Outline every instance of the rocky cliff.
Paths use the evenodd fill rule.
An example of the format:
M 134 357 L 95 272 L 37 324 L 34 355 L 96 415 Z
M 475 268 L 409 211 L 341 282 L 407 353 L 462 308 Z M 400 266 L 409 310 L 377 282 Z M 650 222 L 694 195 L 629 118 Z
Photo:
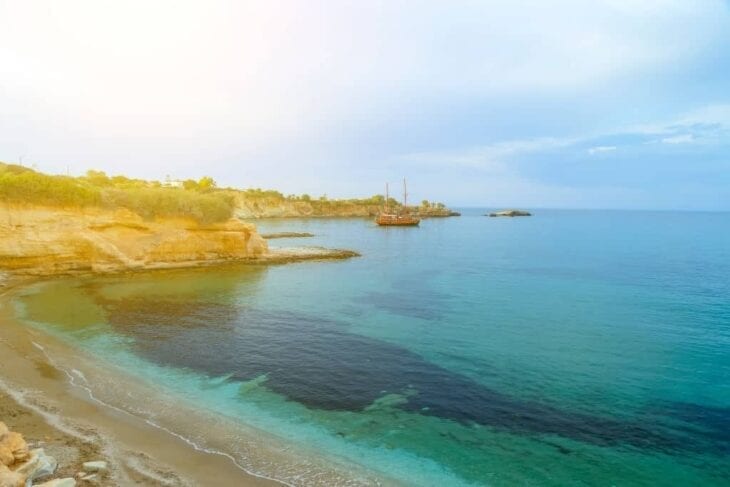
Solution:
M 73 209 L 48 208 L 0 204 L 0 269 L 24 274 L 45 275 L 82 271 L 109 272 L 132 269 L 176 267 L 221 261 L 249 259 L 265 256 L 268 252 L 266 241 L 260 237 L 253 226 L 236 220 L 206 225 L 188 219 L 168 218 L 148 221 L 127 210 L 109 211 L 97 208 Z

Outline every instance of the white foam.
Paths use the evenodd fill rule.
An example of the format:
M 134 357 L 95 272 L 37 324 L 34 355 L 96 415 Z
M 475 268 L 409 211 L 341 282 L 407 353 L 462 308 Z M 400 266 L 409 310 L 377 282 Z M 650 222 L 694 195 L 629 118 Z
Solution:
M 67 377 L 71 385 L 84 390 L 87 394 L 90 400 L 102 406 L 131 417 L 142 420 L 147 424 L 181 440 L 192 447 L 197 451 L 208 454 L 222 456 L 230 460 L 239 469 L 249 475 L 259 478 L 279 483 L 283 485 L 293 487 L 293 485 L 282 480 L 255 472 L 245 467 L 230 454 L 222 451 L 205 447 L 186 437 L 147 418 L 140 417 L 126 410 L 106 402 L 95 396 L 84 375 L 82 372 L 72 368 L 70 373 L 65 367 L 58 365 L 44 348 L 33 341 L 33 344 L 41 350 L 48 361 L 53 367 L 63 372 Z M 85 384 L 78 383 L 77 378 L 81 378 Z M 90 438 L 81 436 L 83 437 L 79 437 L 90 441 Z M 57 417 L 56 422 L 61 420 Z M 61 431 L 68 432 L 62 429 Z
M 50 425 L 56 429 L 68 435 L 84 441 L 91 442 L 95 439 L 78 431 L 63 421 L 59 415 L 52 413 L 41 407 L 35 404 L 29 398 L 32 394 L 30 391 L 14 388 L 0 378 L 0 389 L 17 403 L 26 408 L 31 410 L 42 417 Z

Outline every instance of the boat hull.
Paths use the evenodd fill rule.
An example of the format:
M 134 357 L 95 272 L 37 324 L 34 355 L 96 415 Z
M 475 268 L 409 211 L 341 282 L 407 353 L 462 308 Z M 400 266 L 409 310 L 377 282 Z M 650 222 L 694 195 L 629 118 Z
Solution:
M 380 215 L 375 219 L 376 223 L 380 226 L 418 226 L 420 222 L 420 219 L 415 217 L 410 216 L 396 215 Z

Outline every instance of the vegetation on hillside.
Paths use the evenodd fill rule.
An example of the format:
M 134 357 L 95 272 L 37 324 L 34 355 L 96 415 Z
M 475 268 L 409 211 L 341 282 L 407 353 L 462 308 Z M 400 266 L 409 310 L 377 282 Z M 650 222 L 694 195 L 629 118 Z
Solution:
M 330 199 L 325 195 L 315 198 L 307 194 L 286 196 L 275 190 L 218 188 L 214 180 L 206 176 L 196 181 L 191 179 L 180 182 L 163 182 L 128 178 L 124 176 L 109 176 L 101 171 L 89 170 L 85 176 L 77 177 L 44 174 L 23 166 L 0 163 L 0 201 L 18 203 L 66 207 L 99 207 L 111 209 L 126 208 L 148 219 L 159 217 L 188 217 L 205 224 L 227 220 L 233 216 L 237 199 L 252 200 L 264 205 L 279 205 L 285 202 L 308 204 L 320 214 L 335 213 L 339 210 L 357 207 L 381 208 L 386 201 L 383 195 L 376 195 L 369 198 Z M 420 207 L 412 207 L 417 211 L 441 210 L 446 207 L 440 203 L 430 203 L 424 199 Z M 402 205 L 393 198 L 389 198 L 388 205 L 393 209 Z
M 85 177 L 60 176 L 43 174 L 21 166 L 0 163 L 0 201 L 64 207 L 86 207 L 93 206 L 111 209 L 126 208 L 146 218 L 165 217 L 185 217 L 192 218 L 202 223 L 211 223 L 227 220 L 232 216 L 235 202 L 233 196 L 228 191 L 216 191 L 214 181 L 210 178 L 201 179 L 195 189 L 187 190 L 183 188 L 165 187 L 160 182 L 126 178 L 122 176 L 109 177 L 101 171 L 88 171 Z
M 292 194 L 286 196 L 281 192 L 273 190 L 263 190 L 259 188 L 254 189 L 236 190 L 238 194 L 247 199 L 261 201 L 276 204 L 284 202 L 300 202 L 307 203 L 316 208 L 331 208 L 335 209 L 347 206 L 383 206 L 386 198 L 382 195 L 377 195 L 367 198 L 331 199 L 324 195 L 315 198 L 307 194 L 298 195 Z M 399 202 L 393 198 L 389 198 L 389 205 L 393 207 L 402 206 Z

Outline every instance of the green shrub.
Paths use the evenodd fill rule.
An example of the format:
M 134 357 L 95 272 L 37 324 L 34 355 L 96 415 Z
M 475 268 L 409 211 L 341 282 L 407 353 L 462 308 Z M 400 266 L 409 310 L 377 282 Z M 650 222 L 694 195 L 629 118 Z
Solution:
M 203 183 L 207 192 L 190 191 L 182 189 L 160 187 L 159 183 L 117 176 L 109 178 L 105 173 L 98 171 L 88 171 L 85 177 L 54 176 L 43 174 L 21 166 L 0 163 L 0 201 L 64 207 L 76 207 L 99 206 L 111 209 L 126 208 L 145 218 L 164 217 L 185 217 L 192 218 L 202 223 L 211 223 L 228 220 L 233 214 L 235 200 L 229 192 L 215 190 L 213 180 L 209 178 Z
M 130 188 L 126 189 L 110 188 L 102 192 L 102 203 L 105 208 L 126 208 L 147 219 L 158 217 L 185 217 L 194 219 L 202 223 L 212 223 L 227 220 L 233 215 L 234 199 L 230 194 L 222 192 L 214 192 L 205 194 L 176 188 L 167 188 L 148 187 L 144 188 Z
M 86 184 L 74 178 L 63 176 L 51 176 L 28 170 L 21 172 L 4 171 L 0 173 L 0 200 L 13 202 L 55 206 L 89 206 L 98 205 L 100 201 L 100 192 L 99 188 Z

